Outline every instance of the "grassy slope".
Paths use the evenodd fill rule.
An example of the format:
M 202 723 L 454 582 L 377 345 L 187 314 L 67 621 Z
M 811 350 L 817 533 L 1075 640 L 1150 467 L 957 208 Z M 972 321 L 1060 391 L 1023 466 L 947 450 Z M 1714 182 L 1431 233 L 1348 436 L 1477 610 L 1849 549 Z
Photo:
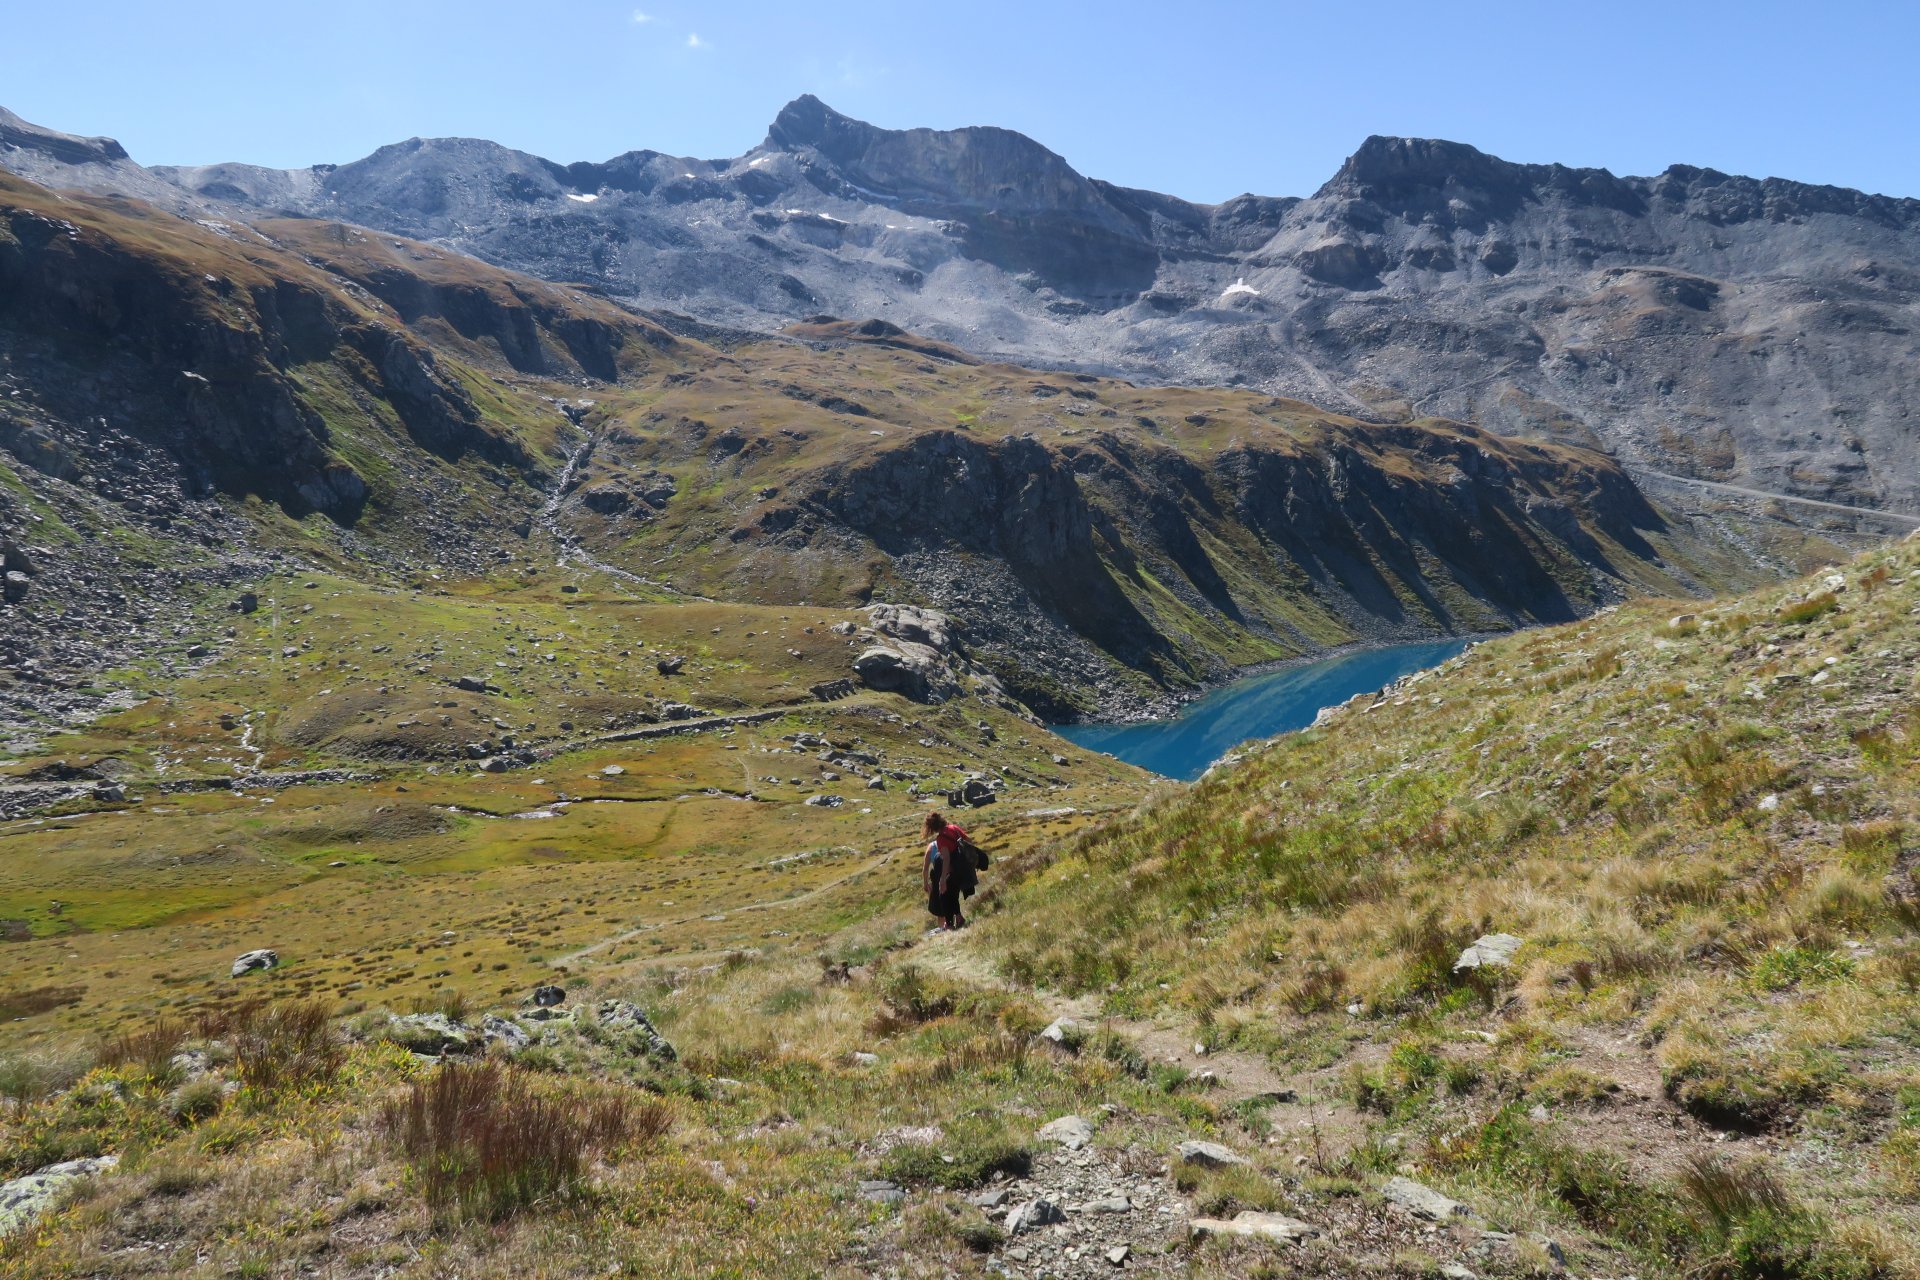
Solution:
M 817 927 L 848 905 L 831 894 L 784 910 L 740 913 L 738 909 L 872 876 L 875 859 L 900 844 L 917 808 L 902 780 L 870 793 L 857 775 L 823 782 L 826 765 L 781 739 L 803 730 L 878 756 L 931 791 L 955 785 L 968 768 L 1008 771 L 1010 809 L 1104 806 L 1138 783 L 1134 770 L 1057 742 L 1006 713 L 961 702 L 933 709 L 870 694 L 821 705 L 806 686 L 846 676 L 856 642 L 830 627 L 865 618 L 833 610 L 641 602 L 588 589 L 569 595 L 545 574 L 436 594 L 383 589 L 324 574 L 263 581 L 261 612 L 241 619 L 222 657 L 182 680 L 149 674 L 167 693 L 58 741 L 63 760 L 119 762 L 137 801 L 0 827 L 0 854 L 10 869 L 0 893 L 0 918 L 23 921 L 39 940 L 0 949 L 4 986 L 85 988 L 53 1021 L 91 1027 L 152 1008 L 189 1008 L 234 997 L 221 961 L 256 944 L 283 950 L 276 991 L 407 1000 L 453 984 L 489 997 L 536 982 L 549 958 L 625 934 L 576 968 L 761 944 L 769 932 Z M 719 714 L 786 710 L 782 718 L 725 732 L 605 744 L 596 737 L 643 726 L 671 701 Z M 277 791 L 158 794 L 168 781 L 329 767 L 371 772 L 373 781 L 323 782 Z M 464 745 L 509 734 L 552 757 L 505 775 L 474 773 Z M 475 695 L 450 686 L 459 676 L 480 675 L 501 691 Z M 803 804 L 820 790 L 846 798 L 840 810 Z M 679 675 L 659 674 L 658 658 L 684 656 Z M 439 954 L 446 934 L 461 938 L 457 953 Z
M 955 1193 L 1007 1160 L 1049 1161 L 1032 1128 L 1068 1110 L 1099 1120 L 1093 1163 L 1130 1182 L 1161 1177 L 1175 1140 L 1203 1133 L 1254 1153 L 1254 1169 L 1175 1180 L 1198 1211 L 1276 1208 L 1321 1225 L 1325 1239 L 1285 1252 L 1262 1246 L 1184 1248 L 1175 1219 L 1127 1265 L 1148 1274 L 1424 1275 L 1463 1257 L 1482 1275 L 1535 1275 L 1552 1265 L 1533 1245 L 1478 1257 L 1472 1226 L 1435 1232 L 1382 1209 L 1374 1187 L 1397 1171 L 1461 1193 L 1494 1223 L 1559 1240 L 1576 1274 L 1854 1279 L 1913 1275 L 1914 1200 L 1920 1180 L 1914 915 L 1899 903 L 1916 817 L 1913 659 L 1920 654 L 1920 547 L 1910 544 L 1851 565 L 1835 599 L 1818 579 L 1710 606 L 1679 626 L 1658 602 L 1492 643 L 1393 695 L 1077 835 L 1044 821 L 1005 824 L 986 920 L 956 946 L 914 945 L 919 910 L 898 880 L 852 884 L 791 940 L 770 936 L 726 963 L 625 961 L 585 975 L 585 989 L 642 1000 L 682 1051 L 679 1068 L 640 1067 L 606 1039 L 562 1039 L 522 1057 L 546 1097 L 621 1096 L 634 1080 L 666 1099 L 670 1132 L 606 1154 L 590 1189 L 484 1227 L 434 1219 L 378 1112 L 423 1067 L 374 1040 L 354 1045 L 339 1076 L 300 1088 L 247 1086 L 209 1117 L 179 1119 L 176 1081 L 130 1062 L 2 1120 L 18 1168 L 56 1155 L 115 1149 L 128 1165 L 5 1261 L 25 1274 L 146 1274 L 137 1242 L 194 1243 L 215 1267 L 468 1274 L 979 1275 L 1006 1245 Z M 1191 1072 L 1262 1061 L 1301 1090 L 1300 1105 L 1260 1106 Z M 1514 969 L 1454 978 L 1456 949 L 1487 928 L 1525 937 Z M 1031 1035 L 1063 1007 L 1087 1021 L 1103 1005 L 1109 1022 L 1069 1055 L 1037 1052 Z M 879 1172 L 903 1179 L 912 1195 L 898 1211 L 858 1199 L 852 1184 Z M 1152 1043 L 1207 1042 L 1210 1059 L 1166 1066 Z M 940 1130 L 925 1158 L 895 1155 L 903 1128 Z M 594 895 L 578 895 L 542 927 L 571 928 Z M 59 1074 L 10 1059 L 10 1082 Z M 483 1004 L 492 978 L 448 982 Z
M 1920 916 L 1912 850 L 1920 821 L 1920 723 L 1913 711 L 1920 638 L 1920 547 L 1912 542 L 1852 564 L 1837 598 L 1821 576 L 1709 607 L 1675 626 L 1677 605 L 1646 601 L 1580 624 L 1495 640 L 1375 704 L 1352 704 L 1321 729 L 1277 741 L 1192 789 L 1029 864 L 980 940 L 1017 979 L 1097 994 L 1130 1016 L 1193 1018 L 1208 1042 L 1251 1049 L 1381 1115 L 1436 1178 L 1525 1201 L 1552 1218 L 1631 1238 L 1630 1213 L 1516 1155 L 1511 1109 L 1547 1106 L 1564 1141 L 1618 1155 L 1626 1175 L 1660 1187 L 1704 1140 L 1732 1135 L 1800 1190 L 1884 1241 L 1920 1232 L 1920 1112 Z M 1451 965 L 1467 942 L 1495 930 L 1527 939 L 1513 968 L 1463 980 Z
M 261 583 L 266 609 L 242 620 L 209 597 L 199 638 L 236 626 L 218 661 L 194 673 L 178 651 L 112 678 L 162 695 L 59 743 L 69 758 L 117 757 L 144 800 L 0 830 L 0 918 L 25 922 L 31 941 L 0 943 L 1 1093 L 36 1096 L 105 1033 L 228 1006 L 253 993 L 406 1009 L 417 1001 L 507 1005 L 549 977 L 643 1001 L 683 1050 L 685 1072 L 647 1073 L 595 1040 L 529 1055 L 553 1093 L 615 1089 L 635 1076 L 670 1099 L 672 1133 L 612 1156 L 598 1192 L 491 1228 L 435 1226 L 377 1122 L 380 1103 L 423 1067 L 377 1043 L 356 1043 L 341 1074 L 295 1087 L 254 1082 L 210 1111 L 183 1107 L 172 1068 L 111 1065 L 79 1089 L 0 1114 L 6 1172 L 103 1149 L 127 1156 L 126 1173 L 0 1263 L 30 1274 L 212 1270 L 446 1273 L 977 1274 L 986 1223 L 919 1177 L 903 1214 L 854 1199 L 853 1180 L 887 1168 L 889 1131 L 937 1122 L 956 1165 L 1029 1144 L 1037 1120 L 1108 1104 L 1099 1158 L 1149 1178 L 1174 1140 L 1200 1131 L 1260 1150 L 1261 1172 L 1189 1187 L 1202 1208 L 1271 1207 L 1364 1226 L 1310 1255 L 1314 1270 L 1422 1273 L 1451 1248 L 1382 1218 L 1370 1187 L 1396 1163 L 1469 1190 L 1503 1221 L 1553 1229 L 1583 1272 L 1665 1274 L 1701 1267 L 1727 1250 L 1633 1229 L 1717 1125 L 1739 1124 L 1822 1212 L 1908 1231 L 1920 1153 L 1913 1059 L 1911 930 L 1879 886 L 1911 836 L 1911 586 L 1848 589 L 1838 610 L 1800 625 L 1774 619 L 1772 597 L 1715 608 L 1697 631 L 1663 626 L 1675 607 L 1635 606 L 1583 625 L 1500 640 L 1400 701 L 1267 750 L 1239 770 L 1075 837 L 1140 795 L 1140 775 L 971 704 L 919 709 L 887 696 L 816 705 L 805 685 L 846 674 L 843 610 L 778 602 L 857 599 L 887 573 L 864 554 L 788 557 L 729 539 L 763 488 L 930 428 L 1075 441 L 1153 415 L 1167 445 L 1203 459 L 1238 438 L 1369 447 L 1370 428 L 1238 392 L 1141 390 L 1001 367 L 943 366 L 897 348 L 770 346 L 594 391 L 597 430 L 634 433 L 633 463 L 675 471 L 672 514 L 606 551 L 747 604 L 679 603 L 531 561 L 417 593 L 380 580 L 314 525 L 259 511 L 264 536 L 336 567 Z M 914 952 L 913 802 L 899 785 L 830 811 L 800 804 L 821 766 L 782 738 L 803 729 L 855 744 L 939 784 L 985 762 L 1020 783 L 983 824 L 1016 879 L 957 957 Z M 1034 1053 L 1030 1037 L 1076 992 L 1126 1018 L 1266 1058 L 1299 1080 L 1316 1121 L 1240 1105 L 1131 1047 L 1129 1022 L 1070 1058 Z M 453 502 L 475 522 L 495 516 L 485 478 L 451 498 L 422 497 L 402 427 L 330 365 L 296 372 L 377 494 L 365 532 L 405 549 L 410 503 Z M 481 401 L 490 422 L 552 459 L 572 438 L 544 397 L 581 394 L 577 380 L 514 371 L 490 344 L 433 319 L 441 371 Z M 787 708 L 787 718 L 720 736 L 597 746 L 586 741 L 671 698 L 718 710 Z M 808 451 L 769 452 L 766 475 L 673 456 L 653 415 L 705 417 L 786 450 L 781 426 L 807 431 Z M 1126 589 L 1194 646 L 1241 662 L 1287 651 L 1256 632 L 1201 618 L 1149 571 Z M 159 796 L 156 783 L 253 765 L 346 768 L 379 777 L 272 792 Z M 1222 545 L 1236 591 L 1322 643 L 1346 638 L 1348 625 L 1268 582 L 1256 547 Z M 495 719 L 558 755 L 533 769 L 493 777 L 447 767 Z M 1450 980 L 1453 950 L 1484 926 L 1525 934 L 1520 970 L 1483 984 Z M 398 254 L 464 288 L 466 263 L 299 226 L 350 275 Z M 1213 1250 L 1140 1259 L 1142 1267 L 1241 1275 L 1270 1259 Z M 1692 579 L 1638 578 L 1648 591 L 1739 578 L 1740 568 L 1674 553 Z M 871 403 L 873 420 L 831 413 L 781 392 L 788 381 Z M 242 270 L 224 237 L 197 236 L 180 269 Z M 280 971 L 236 984 L 225 963 L 256 944 L 281 949 Z M 1624 1172 L 1566 1163 L 1555 1151 L 1621 1146 Z M 1843 661 L 1821 685 L 1772 681 L 1831 653 Z M 444 681 L 469 672 L 494 680 L 500 695 L 461 695 Z M 1537 1099 L 1557 1117 L 1541 1139 L 1514 1117 Z M 689 655 L 685 677 L 657 676 L 662 651 Z M 1794 1274 L 1853 1275 L 1821 1254 Z M 535 819 L 563 794 L 589 803 Z

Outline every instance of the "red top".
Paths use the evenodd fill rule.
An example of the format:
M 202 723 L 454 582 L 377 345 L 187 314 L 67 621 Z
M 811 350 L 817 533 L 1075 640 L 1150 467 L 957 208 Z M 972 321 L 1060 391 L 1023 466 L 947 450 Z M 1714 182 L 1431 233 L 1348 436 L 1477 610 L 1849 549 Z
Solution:
M 967 837 L 966 831 L 957 825 L 949 823 L 936 833 L 935 840 L 941 855 L 950 855 L 957 851 L 959 842 Z

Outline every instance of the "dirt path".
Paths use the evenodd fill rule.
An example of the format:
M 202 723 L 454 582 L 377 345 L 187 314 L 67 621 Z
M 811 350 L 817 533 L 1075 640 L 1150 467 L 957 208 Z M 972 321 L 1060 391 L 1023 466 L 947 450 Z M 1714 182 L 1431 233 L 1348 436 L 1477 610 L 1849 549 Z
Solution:
M 863 865 L 838 877 L 799 894 L 726 908 L 723 913 L 729 917 L 747 913 L 801 905 L 812 901 L 854 880 L 878 870 L 893 861 L 897 852 L 891 851 L 878 855 Z M 547 963 L 554 967 L 564 967 L 601 951 L 672 926 L 690 924 L 707 920 L 712 913 L 704 912 L 647 924 L 615 934 L 584 947 L 550 959 Z M 726 955 L 738 947 L 688 954 L 695 957 Z M 684 956 L 664 956 L 652 959 L 649 963 L 660 963 L 688 958 Z
M 1103 1015 L 1096 996 L 1069 997 L 1040 989 L 1030 991 L 1051 1018 L 1067 1018 L 1092 1028 L 1106 1028 L 1129 1039 L 1150 1061 L 1178 1066 L 1196 1075 L 1209 1071 L 1215 1083 L 1215 1095 L 1230 1104 L 1254 1098 L 1285 1098 L 1296 1086 L 1260 1056 L 1229 1049 L 1195 1053 L 1197 1041 L 1191 1028 L 1162 1021 L 1144 1021 Z M 930 973 L 973 985 L 1011 991 L 1022 989 L 997 973 L 989 960 L 970 944 L 973 934 L 963 933 L 930 933 L 914 946 L 911 953 L 913 962 Z

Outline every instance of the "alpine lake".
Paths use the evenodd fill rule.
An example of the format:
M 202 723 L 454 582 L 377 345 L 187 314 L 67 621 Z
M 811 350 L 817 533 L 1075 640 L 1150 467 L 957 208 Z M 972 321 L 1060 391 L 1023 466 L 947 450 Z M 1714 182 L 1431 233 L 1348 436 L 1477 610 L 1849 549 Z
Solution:
M 1190 781 L 1200 776 L 1212 763 L 1241 742 L 1271 737 L 1308 727 L 1323 708 L 1341 704 L 1357 694 L 1378 690 L 1403 676 L 1440 664 L 1465 650 L 1472 640 L 1453 639 L 1365 649 L 1252 675 L 1215 690 L 1186 705 L 1176 717 L 1121 723 L 1085 723 L 1052 726 L 1053 732 L 1081 746 L 1172 778 Z

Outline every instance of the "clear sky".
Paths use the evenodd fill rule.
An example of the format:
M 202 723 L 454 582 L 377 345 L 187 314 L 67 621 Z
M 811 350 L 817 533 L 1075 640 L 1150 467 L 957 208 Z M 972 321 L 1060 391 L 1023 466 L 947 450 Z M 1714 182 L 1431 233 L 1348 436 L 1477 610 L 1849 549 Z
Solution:
M 1651 174 L 1674 162 L 1920 197 L 1920 0 L 1695 0 L 1449 4 L 1188 0 L 1166 3 L 937 0 L 696 3 L 692 0 L 330 0 L 150 0 L 36 5 L 17 0 L 0 17 L 0 104 L 50 128 L 118 137 L 142 163 L 245 161 L 281 166 L 347 161 L 409 136 L 479 135 L 567 163 L 643 148 L 699 157 L 735 156 L 758 142 L 781 104 L 809 91 L 845 113 L 889 127 L 997 124 L 1032 135 L 1091 176 L 1211 202 L 1239 193 L 1310 194 L 1369 133 L 1448 137 L 1509 158 Z

